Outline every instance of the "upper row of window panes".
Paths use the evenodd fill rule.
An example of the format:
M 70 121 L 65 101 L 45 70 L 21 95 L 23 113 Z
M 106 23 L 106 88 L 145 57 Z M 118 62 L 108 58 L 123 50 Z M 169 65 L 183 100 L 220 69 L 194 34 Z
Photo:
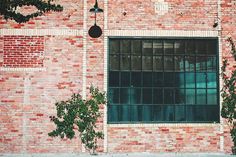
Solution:
M 174 40 L 169 39 L 167 40 L 130 40 L 126 39 L 122 40 L 112 39 L 110 41 L 110 54 L 128 54 L 130 53 L 134 55 L 159 55 L 163 54 L 167 55 L 176 54 L 180 54 L 196 55 L 198 54 L 213 55 L 217 54 L 216 40 L 210 39 L 205 40 L 201 39 L 188 39 L 182 40 L 184 39 Z

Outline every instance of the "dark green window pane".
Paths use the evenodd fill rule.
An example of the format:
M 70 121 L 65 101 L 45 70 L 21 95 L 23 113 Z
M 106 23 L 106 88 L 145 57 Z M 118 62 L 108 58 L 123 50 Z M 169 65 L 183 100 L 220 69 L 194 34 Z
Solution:
M 135 104 L 141 104 L 141 97 L 142 99 L 141 94 L 141 88 L 132 88 L 130 89 L 131 91 L 131 100 L 130 100 L 132 105 Z
M 153 89 L 153 104 L 163 104 L 163 89 L 161 89 L 157 88 L 159 89 Z
M 166 105 L 164 106 L 163 107 L 163 120 L 166 121 L 170 121 L 168 122 L 173 121 L 174 121 L 175 115 L 174 117 L 175 109 L 174 111 L 174 106 Z
M 119 92 L 119 88 L 110 88 L 109 91 L 109 98 L 108 102 L 110 102 L 112 104 L 119 104 L 120 93 Z
M 175 79 L 175 73 L 173 73 L 167 72 L 169 73 L 164 73 L 164 79 L 165 85 L 164 83 L 165 87 L 174 87 L 175 81 L 174 77 Z
M 197 89 L 196 92 L 196 96 L 197 104 L 200 104 L 205 105 L 207 103 L 206 100 L 206 89 Z
M 130 55 L 121 55 L 120 60 L 120 69 L 123 70 L 130 70 Z
M 206 88 L 206 73 L 196 73 L 196 84 L 197 88 Z
M 153 59 L 153 71 L 163 71 L 163 57 L 161 56 L 154 56 Z
M 172 40 L 168 40 L 164 41 L 164 53 L 167 54 L 173 54 L 174 52 L 174 41 Z
M 195 44 L 194 40 L 187 40 L 186 43 L 186 54 L 192 54 L 190 55 L 195 54 Z
M 119 55 L 110 55 L 109 64 L 110 64 L 109 67 L 110 65 L 110 70 L 119 70 L 120 69 L 119 66 Z
M 175 89 L 175 104 L 184 104 L 185 102 L 185 90 L 183 89 Z
M 195 104 L 195 89 L 188 89 L 184 90 L 186 91 L 186 100 L 185 98 L 186 101 L 187 106 L 189 104 Z
M 142 108 L 142 121 L 151 121 L 152 119 L 152 106 L 150 105 L 143 105 Z
M 210 88 L 216 88 L 217 86 L 217 82 L 216 84 L 217 78 L 216 77 L 216 73 L 207 73 L 207 87 Z
M 214 55 L 218 54 L 217 53 L 217 41 L 215 40 L 210 40 L 206 43 L 208 43 L 208 49 L 207 54 Z
M 143 54 L 144 55 L 152 55 L 153 54 L 152 41 L 150 40 L 145 40 L 142 42 Z
M 133 71 L 137 70 L 141 70 L 141 64 L 142 66 L 141 61 L 141 56 L 132 56 L 131 59 L 131 68 Z
M 175 53 L 178 54 L 184 54 L 185 52 L 185 41 L 183 40 L 178 40 L 176 41 L 175 42 L 175 46 L 174 44 L 175 48 Z
M 129 40 L 122 40 L 120 41 L 121 47 L 121 51 L 119 52 L 124 53 L 131 53 L 131 41 Z
M 145 104 L 152 104 L 152 88 L 144 88 L 142 91 L 142 99 L 143 99 L 142 103 Z
M 215 89 L 208 89 L 207 92 L 207 104 L 212 105 L 217 105 L 217 90 Z
M 119 72 L 110 72 L 109 75 L 109 86 L 112 87 L 119 87 L 120 83 L 119 85 L 119 79 L 120 81 L 119 74 L 120 76 Z
M 118 118 L 119 114 L 119 106 L 113 105 L 108 105 L 108 114 L 109 112 L 108 117 L 108 121 L 111 122 L 115 122 L 119 121 L 119 116 Z
M 174 90 L 172 89 L 164 89 L 164 104 L 174 104 Z
M 175 71 L 179 72 L 184 71 L 184 57 L 182 56 L 175 56 L 174 60 L 175 58 Z
M 140 40 L 133 40 L 132 43 L 132 53 L 135 54 L 141 54 L 142 50 L 142 45 L 141 47 L 142 41 Z
M 196 71 L 206 71 L 207 69 L 206 65 L 207 57 L 196 57 Z
M 121 87 L 129 87 L 130 85 L 130 72 L 121 72 Z
M 181 105 L 176 105 L 175 108 L 175 121 L 182 122 L 186 120 L 186 114 L 185 116 L 186 111 L 185 110 L 185 106 Z
M 154 40 L 153 43 L 153 47 L 154 55 L 158 55 L 163 54 L 163 44 L 162 40 Z
M 127 122 L 131 121 L 130 120 L 130 106 L 128 105 L 120 105 L 122 106 L 118 106 L 120 107 L 120 111 L 119 116 L 120 121 Z
M 164 71 L 174 71 L 174 58 L 171 56 L 165 56 L 164 59 Z
M 152 87 L 152 72 L 143 72 L 143 87 Z
M 164 121 L 164 117 L 163 106 L 161 105 L 155 105 L 157 106 L 153 106 L 153 119 L 152 117 L 153 121 Z
M 207 52 L 207 42 L 201 40 L 197 40 L 196 43 L 196 53 L 199 54 L 206 54 Z
M 143 56 L 142 59 L 142 70 L 145 71 L 152 71 L 152 65 L 153 67 L 152 58 L 153 60 L 152 56 Z
M 130 89 L 128 88 L 121 88 L 120 91 L 120 103 L 123 104 L 130 104 Z
M 139 120 L 141 117 L 140 109 L 139 108 L 140 106 L 135 105 L 131 105 L 130 108 L 130 113 L 131 121 L 135 122 L 139 121 Z
M 195 88 L 195 73 L 186 73 L 185 75 L 185 79 L 186 85 L 185 83 L 186 88 Z
M 116 54 L 120 53 L 120 40 L 111 40 L 110 43 L 110 53 L 112 54 Z
M 216 57 L 208 57 L 207 60 L 207 64 L 206 62 L 207 66 L 207 71 L 217 71 L 217 68 Z
M 131 75 L 131 85 L 134 87 L 141 87 L 142 79 L 142 73 L 140 72 L 132 72 Z
M 186 87 L 185 86 L 185 73 L 175 73 L 175 79 L 173 78 L 175 81 L 175 87 L 182 88 Z
M 191 72 L 195 71 L 195 57 L 186 56 L 185 59 L 185 71 L 187 71 Z
M 153 86 L 156 87 L 162 87 L 164 84 L 163 77 L 163 73 L 161 72 L 154 72 L 153 75 Z

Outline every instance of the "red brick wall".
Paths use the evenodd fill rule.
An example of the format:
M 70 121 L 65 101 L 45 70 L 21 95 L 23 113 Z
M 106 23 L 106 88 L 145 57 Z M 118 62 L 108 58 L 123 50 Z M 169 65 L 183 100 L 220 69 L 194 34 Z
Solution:
M 64 140 L 48 137 L 47 133 L 56 127 L 49 121 L 49 116 L 55 114 L 55 110 L 54 103 L 61 100 L 66 100 L 74 92 L 82 92 L 83 83 L 83 54 L 84 46 L 83 39 L 86 39 L 86 86 L 88 95 L 88 87 L 92 84 L 102 89 L 104 88 L 104 69 L 105 64 L 104 55 L 104 33 L 99 39 L 92 39 L 88 35 L 84 36 L 82 35 L 52 35 L 34 36 L 28 35 L 20 36 L 14 35 L 8 36 L 4 35 L 0 36 L 0 68 L 6 67 L 17 68 L 42 68 L 42 69 L 30 71 L 0 71 L 0 153 L 22 153 L 20 152 L 33 153 L 63 152 L 65 153 L 82 151 L 82 147 L 79 139 L 68 140 Z M 167 0 L 169 6 L 169 10 L 166 14 L 162 15 L 155 13 L 154 4 L 155 0 L 133 0 L 129 1 L 125 0 L 113 1 L 109 0 L 108 5 L 108 30 L 196 30 L 213 31 L 219 29 L 212 27 L 217 17 L 217 1 Z M 220 152 L 220 136 L 221 135 L 220 125 L 182 125 L 152 126 L 141 127 L 133 126 L 128 127 L 108 125 L 108 143 L 107 147 L 109 152 L 141 152 L 145 151 L 152 152 Z M 64 11 L 59 13 L 56 12 L 48 13 L 44 16 L 36 18 L 26 23 L 18 24 L 11 20 L 6 21 L 0 16 L 0 29 L 37 29 L 66 30 L 70 29 L 83 31 L 83 1 L 67 0 L 61 0 L 57 2 L 64 6 Z M 232 11 L 236 9 L 230 0 L 222 2 L 222 42 L 223 56 L 229 56 L 229 46 L 226 41 L 227 36 L 232 36 L 236 41 L 235 26 L 236 20 Z M 224 152 L 229 153 L 232 145 L 227 126 L 224 129 Z M 94 14 L 87 11 L 87 31 L 94 23 Z M 104 30 L 104 13 L 97 14 L 97 24 Z M 94 6 L 94 0 L 87 0 L 87 10 Z M 102 130 L 104 125 L 103 116 L 98 123 L 98 129 Z M 99 151 L 104 151 L 104 140 L 99 140 Z M 99 7 L 105 8 L 103 1 L 99 0 Z M 27 6 L 23 11 L 27 12 L 33 9 Z M 103 114 L 103 108 L 101 110 Z

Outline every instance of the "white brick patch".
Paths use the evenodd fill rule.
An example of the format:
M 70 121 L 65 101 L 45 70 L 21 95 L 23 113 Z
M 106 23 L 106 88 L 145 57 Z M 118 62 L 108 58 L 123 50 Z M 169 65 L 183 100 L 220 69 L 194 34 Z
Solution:
M 33 72 L 42 71 L 46 71 L 46 68 L 12 68 L 2 67 L 1 66 L 0 71 L 13 72 Z
M 154 2 L 155 12 L 159 15 L 163 15 L 167 13 L 168 13 L 169 9 L 169 5 L 168 2 L 163 1 L 165 0 L 151 0 Z

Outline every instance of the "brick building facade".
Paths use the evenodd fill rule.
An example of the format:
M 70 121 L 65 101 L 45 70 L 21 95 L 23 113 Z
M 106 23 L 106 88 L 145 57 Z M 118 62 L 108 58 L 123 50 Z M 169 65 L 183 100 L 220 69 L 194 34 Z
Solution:
M 94 39 L 88 36 L 88 30 L 94 23 L 94 15 L 88 11 L 94 4 L 94 0 L 58 0 L 57 2 L 64 6 L 64 11 L 59 13 L 52 12 L 32 20 L 26 23 L 18 24 L 11 20 L 6 21 L 0 16 L 0 145 L 0 153 L 77 153 L 85 151 L 79 139 L 70 140 L 57 138 L 52 138 L 47 135 L 55 126 L 50 121 L 49 116 L 55 114 L 55 102 L 69 98 L 75 92 L 80 92 L 84 99 L 87 95 L 89 86 L 92 84 L 109 93 L 112 89 L 111 80 L 112 66 L 116 59 L 112 60 L 111 49 L 113 40 L 118 40 L 120 45 L 126 40 L 130 43 L 127 47 L 134 47 L 133 40 L 140 42 L 143 60 L 141 70 L 144 74 L 145 57 L 146 49 L 150 48 L 150 40 L 152 52 L 159 47 L 156 41 L 161 41 L 165 53 L 172 46 L 165 43 L 171 40 L 174 52 L 177 53 L 176 43 L 184 40 L 185 45 L 183 58 L 185 58 L 184 66 L 184 76 L 188 75 L 186 68 L 187 57 L 194 57 L 194 88 L 196 103 L 198 99 L 198 91 L 206 91 L 205 97 L 209 99 L 208 92 L 215 91 L 215 105 L 213 117 L 201 118 L 192 117 L 187 103 L 187 85 L 186 80 L 183 88 L 186 98 L 183 106 L 184 112 L 183 116 L 184 120 L 180 120 L 176 117 L 182 112 L 177 110 L 176 99 L 171 102 L 166 101 L 175 109 L 172 110 L 166 109 L 162 114 L 173 112 L 174 118 L 150 119 L 128 118 L 121 118 L 127 110 L 121 109 L 114 111 L 112 105 L 108 105 L 101 109 L 103 115 L 97 126 L 105 133 L 104 140 L 99 141 L 99 152 L 213 152 L 230 153 L 232 144 L 227 124 L 220 116 L 219 112 L 220 106 L 220 100 L 219 91 L 221 84 L 218 76 L 223 57 L 230 57 L 230 46 L 226 40 L 229 36 L 236 40 L 236 20 L 235 16 L 236 4 L 235 0 L 213 0 L 209 1 L 203 0 L 119 0 L 115 1 L 99 0 L 99 5 L 105 11 L 98 14 L 97 24 L 102 28 L 103 34 L 100 38 Z M 187 41 L 192 40 L 198 42 L 213 40 L 215 41 L 215 56 L 205 54 L 201 55 L 215 58 L 215 74 L 215 85 L 213 89 L 206 87 L 198 89 L 198 74 L 197 67 L 202 61 L 197 62 L 198 55 L 188 56 Z M 144 108 L 145 91 L 144 82 L 141 87 L 142 107 Z M 154 87 L 152 87 L 152 95 L 150 104 L 154 104 Z M 24 12 L 32 11 L 32 7 L 25 7 Z M 131 113 L 132 103 L 128 114 L 134 115 L 134 109 Z M 127 75 L 131 76 L 133 70 L 129 70 Z M 204 102 L 202 108 L 210 113 L 210 109 L 204 108 Z M 159 116 L 156 112 L 152 111 L 151 115 Z M 122 46 L 117 47 L 123 50 L 120 55 L 125 51 Z M 146 73 L 141 76 L 143 83 Z M 197 53 L 197 43 L 193 52 Z M 152 68 L 152 78 L 154 78 L 154 68 Z M 209 69 L 204 72 L 208 77 Z M 165 87 L 160 87 L 166 94 Z M 151 59 L 158 57 L 152 54 Z M 169 56 L 162 53 L 161 57 Z M 125 63 L 120 57 L 119 62 Z M 119 91 L 124 88 L 121 84 Z M 134 48 L 129 49 L 132 54 Z M 179 72 L 175 69 L 174 75 Z M 119 97 L 119 104 L 120 102 L 123 97 Z M 135 56 L 131 54 L 127 58 Z M 165 99 L 161 107 L 165 105 Z M 235 64 L 232 59 L 231 65 Z M 121 69 L 118 74 L 122 75 Z M 203 111 L 195 109 L 196 112 Z M 204 63 L 208 67 L 208 62 Z M 126 90 L 131 90 L 132 86 Z M 177 56 L 173 55 L 175 60 Z M 217 26 L 213 27 L 216 22 Z M 210 46 L 206 46 L 208 50 Z M 154 62 L 151 66 L 154 67 Z

